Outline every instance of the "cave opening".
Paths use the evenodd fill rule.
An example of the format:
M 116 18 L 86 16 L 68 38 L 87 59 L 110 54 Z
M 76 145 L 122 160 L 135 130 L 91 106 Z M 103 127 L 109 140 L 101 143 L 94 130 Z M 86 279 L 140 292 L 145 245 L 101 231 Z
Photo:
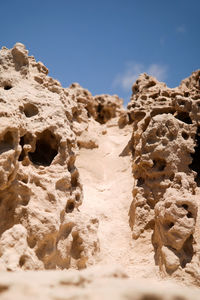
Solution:
M 39 111 L 38 110 L 37 106 L 31 103 L 26 103 L 24 106 L 24 113 L 27 118 L 33 117 L 33 116 L 37 115 Z
M 57 140 L 55 135 L 49 130 L 48 129 L 39 134 L 38 138 L 37 138 L 35 150 L 34 152 L 29 152 L 28 154 L 30 161 L 36 165 L 49 166 L 50 166 L 53 160 L 58 153 L 58 140 Z
M 175 115 L 175 119 L 176 118 L 183 122 L 187 124 L 192 124 L 192 121 L 190 117 L 188 112 L 179 112 Z
M 191 154 L 192 159 L 193 159 L 191 164 L 189 165 L 190 169 L 196 172 L 196 175 L 195 180 L 197 184 L 198 187 L 200 187 L 200 127 L 198 127 L 195 138 L 196 145 L 194 149 L 195 151 L 195 152 Z

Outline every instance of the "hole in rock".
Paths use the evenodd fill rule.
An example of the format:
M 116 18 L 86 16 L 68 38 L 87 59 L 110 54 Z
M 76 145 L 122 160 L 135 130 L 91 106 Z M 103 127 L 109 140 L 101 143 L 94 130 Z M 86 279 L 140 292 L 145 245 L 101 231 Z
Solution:
M 180 100 L 179 103 L 180 106 L 184 106 L 185 105 L 185 101 L 184 100 Z
M 71 155 L 68 162 L 68 171 L 70 172 L 74 171 L 75 167 L 74 165 L 75 161 L 75 155 Z
M 188 218 L 193 218 L 193 216 L 191 212 L 188 212 L 187 215 Z
M 31 248 L 34 248 L 37 243 L 37 238 L 34 236 L 28 236 L 27 239 L 28 246 Z
M 182 133 L 182 137 L 186 140 L 190 137 L 189 136 L 184 130 Z
M 28 103 L 24 105 L 24 113 L 28 118 L 34 116 L 38 114 L 38 109 L 34 104 Z
M 28 176 L 23 178 L 22 177 L 21 181 L 26 184 L 28 183 Z
M 4 135 L 3 139 L 4 140 L 0 141 L 0 154 L 4 152 L 8 151 L 14 148 L 14 139 L 11 131 L 7 131 Z
M 112 115 L 111 110 L 110 112 L 109 108 L 104 107 L 102 104 L 98 104 L 97 109 L 97 116 L 96 121 L 100 123 L 101 124 L 105 124 L 110 118 L 111 120 Z
M 171 229 L 174 225 L 174 222 L 171 222 L 167 221 L 164 225 L 165 229 L 167 230 Z
M 74 209 L 75 208 L 74 201 L 73 200 L 69 200 L 68 199 L 67 204 L 65 209 L 66 213 L 71 213 Z
M 25 152 L 23 148 L 24 144 L 25 144 L 24 140 L 24 136 L 20 137 L 20 145 L 22 146 L 22 150 L 18 159 L 19 161 L 23 161 L 23 160 L 25 157 Z
M 176 118 L 183 122 L 188 124 L 192 124 L 192 121 L 190 117 L 188 112 L 179 112 L 179 114 L 178 112 L 176 116 L 175 114 L 175 118 Z
M 19 266 L 22 267 L 25 263 L 28 257 L 26 255 L 22 255 L 20 258 L 19 262 Z
M 39 241 L 38 246 L 35 252 L 38 258 L 41 260 L 46 256 L 44 255 L 48 255 L 53 253 L 55 249 L 56 245 L 56 233 L 49 233 L 51 234 L 47 234 L 43 239 Z
M 180 259 L 182 269 L 183 268 L 185 268 L 186 264 L 190 262 L 191 262 L 194 252 L 193 247 L 193 236 L 191 235 L 185 242 L 183 246 L 183 251 L 184 253 Z
M 4 87 L 4 90 L 9 90 L 13 87 L 9 84 L 6 84 Z
M 142 111 L 136 111 L 134 115 L 136 121 L 138 122 L 142 120 L 146 115 L 146 113 Z
M 184 96 L 187 97 L 191 96 L 190 95 L 190 93 L 188 92 L 184 92 Z
M 74 120 L 77 120 L 80 114 L 80 112 L 78 112 L 77 110 L 73 112 L 73 116 Z
M 183 204 L 182 206 L 186 211 L 188 209 L 188 205 L 187 204 Z
M 29 152 L 28 155 L 31 162 L 37 165 L 47 166 L 51 166 L 50 165 L 54 158 L 58 153 L 58 142 L 55 135 L 49 130 L 48 129 L 39 134 L 39 135 L 36 142 L 36 147 L 34 152 Z
M 148 88 L 152 87 L 156 85 L 156 82 L 152 80 L 147 84 L 146 88 Z
M 145 227 L 145 230 L 150 230 L 148 229 L 153 230 L 155 226 L 155 220 L 150 220 Z
M 81 258 L 81 254 L 83 250 L 84 249 L 82 245 L 83 241 L 81 237 L 80 237 L 78 232 L 73 232 L 72 234 L 73 238 L 73 242 L 72 243 L 70 253 L 71 251 L 71 256 L 75 259 L 79 259 Z
M 139 91 L 139 87 L 135 85 L 133 85 L 132 90 L 133 95 L 137 93 Z
M 102 115 L 101 116 L 102 109 L 103 111 L 103 107 L 100 103 L 97 108 L 97 111 L 98 115 L 97 120 L 99 123 L 103 123 L 104 121 L 104 119 Z
M 75 199 L 77 202 L 80 201 L 80 195 L 78 194 L 76 194 Z
M 197 132 L 195 138 L 196 144 L 195 149 L 194 147 L 195 152 L 191 154 L 192 159 L 193 159 L 191 164 L 189 165 L 190 169 L 196 172 L 197 173 L 195 179 L 197 186 L 200 186 L 200 127 L 198 127 Z
M 155 169 L 159 171 L 163 171 L 165 169 L 166 165 L 166 161 L 163 159 L 157 159 L 153 160 L 153 166 Z
M 66 239 L 68 237 L 72 230 L 74 226 L 74 223 L 72 222 L 68 222 L 70 223 L 66 223 L 61 225 L 59 230 L 58 239 Z
M 137 186 L 142 186 L 144 184 L 145 180 L 141 177 L 139 177 L 137 182 Z
M 132 117 L 130 113 L 127 114 L 128 118 L 128 124 L 132 124 L 134 120 L 133 121 Z
M 76 170 L 72 173 L 71 174 L 71 183 L 72 187 L 77 187 L 78 185 L 78 179 L 79 175 L 77 170 Z
M 91 118 L 91 114 L 87 111 L 87 117 L 90 118 Z M 87 109 L 87 108 L 86 107 L 86 109 Z
M 147 100 L 147 95 L 141 95 L 141 99 L 143 100 Z

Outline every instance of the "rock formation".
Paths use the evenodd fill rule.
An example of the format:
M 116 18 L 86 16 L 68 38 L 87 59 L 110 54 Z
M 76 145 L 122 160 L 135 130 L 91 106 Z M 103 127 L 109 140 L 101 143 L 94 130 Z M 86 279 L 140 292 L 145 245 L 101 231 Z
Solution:
M 117 299 L 162 299 L 199 299 L 199 290 L 191 296 L 188 289 L 183 294 L 180 288 L 175 292 L 162 296 L 160 292 L 137 290 L 134 280 L 140 278 L 171 278 L 183 280 L 190 285 L 199 285 L 200 281 L 200 220 L 198 211 L 200 191 L 200 166 L 199 162 L 200 146 L 200 71 L 196 71 L 188 78 L 182 81 L 179 87 L 171 89 L 146 74 L 141 74 L 132 87 L 132 96 L 127 108 L 123 108 L 123 102 L 118 96 L 102 95 L 95 96 L 75 82 L 68 88 L 63 88 L 59 82 L 48 76 L 48 70 L 41 62 L 37 62 L 28 53 L 24 45 L 17 43 L 11 50 L 3 47 L 0 53 L 0 242 L 0 271 L 4 271 L 39 270 L 42 278 L 46 269 L 89 269 L 82 271 L 67 270 L 68 273 L 52 273 L 45 282 L 49 288 L 55 276 L 62 276 L 57 286 L 76 286 L 77 290 L 70 291 L 69 299 L 90 299 L 109 299 L 113 296 Z M 9 297 L 12 286 L 9 280 L 16 280 L 16 275 L 12 274 L 11 279 L 6 275 L 5 283 L 0 281 L 0 293 Z M 111 270 L 104 265 L 113 264 L 121 265 L 123 271 L 113 268 Z M 101 283 L 107 286 L 109 281 L 110 292 L 100 290 Z M 63 289 L 58 287 L 59 295 L 58 300 L 62 298 Z M 34 273 L 26 273 L 30 280 L 34 280 Z M 114 291 L 115 284 L 119 285 L 118 295 Z M 78 295 L 80 287 L 85 289 L 85 293 Z M 100 292 L 101 298 L 95 294 L 95 287 Z M 23 274 L 20 280 L 23 285 Z M 48 296 L 44 292 L 43 299 Z
M 193 248 L 195 227 L 197 217 L 199 173 L 199 130 L 200 126 L 199 111 L 200 87 L 200 70 L 192 74 L 188 79 L 184 80 L 178 88 L 172 89 L 167 88 L 165 84 L 159 82 L 154 78 L 145 74 L 141 75 L 133 86 L 131 102 L 128 106 L 128 113 L 133 123 L 133 133 L 131 141 L 131 145 L 133 154 L 133 175 L 136 180 L 136 184 L 133 190 L 133 201 L 130 210 L 130 224 L 133 230 L 133 238 L 137 239 L 143 231 L 150 229 L 154 230 L 152 241 L 155 249 L 156 262 L 170 274 L 177 270 L 180 267 L 184 269 L 187 263 L 191 262 L 195 253 Z
M 1 269 L 9 270 L 26 269 L 38 269 L 67 268 L 71 266 L 84 267 L 87 259 L 88 252 L 92 251 L 89 244 L 84 248 L 84 235 L 89 235 L 89 223 L 95 231 L 97 224 L 96 220 L 89 217 L 83 221 L 77 209 L 82 204 L 82 188 L 79 178 L 79 173 L 75 165 L 76 137 L 72 122 L 77 105 L 73 91 L 63 89 L 59 82 L 47 76 L 48 70 L 43 64 L 28 56 L 28 52 L 22 44 L 16 44 L 13 49 L 9 50 L 5 48 L 1 49 L 0 64 L 1 109 L 0 114 L 1 121 L 0 144 L 0 198 L 1 202 L 0 211 L 0 228 L 1 232 L 0 243 L 0 251 L 1 255 L 0 262 Z M 11 251 L 16 244 L 15 256 Z M 94 242 L 99 243 L 96 236 Z

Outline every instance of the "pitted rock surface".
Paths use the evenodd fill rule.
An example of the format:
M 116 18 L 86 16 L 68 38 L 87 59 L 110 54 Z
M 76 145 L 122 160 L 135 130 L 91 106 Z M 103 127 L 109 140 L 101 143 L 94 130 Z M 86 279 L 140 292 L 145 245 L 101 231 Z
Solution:
M 26 273 L 14 273 L 10 278 L 7 271 L 42 270 L 36 274 L 42 278 L 41 285 L 46 287 L 43 291 L 43 298 L 48 300 L 53 288 L 52 297 L 78 299 L 146 299 L 199 299 L 200 269 L 200 217 L 199 213 L 200 181 L 200 71 L 193 72 L 190 77 L 183 80 L 179 87 L 171 89 L 147 74 L 141 74 L 132 87 L 132 96 L 126 110 L 123 106 L 123 101 L 116 95 L 93 95 L 77 83 L 73 83 L 67 88 L 63 88 L 58 81 L 48 76 L 48 68 L 30 56 L 24 45 L 17 43 L 12 49 L 2 48 L 0 52 L 0 264 L 0 271 L 6 275 L 5 280 L 0 282 L 0 294 L 9 298 L 18 284 L 17 297 L 22 298 L 24 285 L 35 300 L 40 282 L 39 278 L 34 284 L 35 272 L 30 272 L 25 283 Z M 169 279 L 181 283 L 180 287 L 174 286 L 169 293 L 165 286 Z M 197 286 L 196 290 L 191 295 L 189 289 L 182 290 L 182 285 Z M 148 288 L 152 278 L 159 281 L 160 289 L 154 283 Z M 116 268 L 109 269 L 109 265 L 120 265 L 120 271 Z M 142 280 L 146 278 L 137 288 L 138 278 Z M 46 272 L 49 269 L 58 271 Z M 55 281 L 59 273 L 60 279 Z M 85 268 L 89 270 L 77 271 Z
M 133 238 L 136 239 L 146 230 L 153 229 L 153 236 L 152 240 L 155 250 L 156 263 L 163 269 L 163 263 L 166 271 L 171 273 L 180 267 L 180 269 L 184 269 L 187 263 L 191 263 L 195 254 L 193 247 L 194 241 L 194 235 L 197 217 L 199 186 L 199 132 L 200 124 L 199 111 L 200 87 L 199 83 L 200 71 L 196 71 L 187 79 L 183 80 L 181 84 L 178 88 L 170 89 L 163 83 L 159 83 L 156 79 L 146 74 L 141 75 L 133 86 L 131 102 L 128 106 L 128 114 L 133 123 L 133 134 L 130 143 L 129 143 L 133 153 L 133 175 L 136 180 L 136 184 L 133 190 L 133 201 L 130 208 L 130 225 L 133 231 Z M 170 255 L 173 256 L 174 264 L 170 264 Z
M 0 133 L 0 198 L 1 202 L 0 211 L 0 250 L 1 254 L 0 263 L 1 269 L 9 270 L 26 269 L 39 269 L 68 268 L 72 266 L 80 268 L 85 266 L 90 249 L 90 245 L 84 246 L 84 235 L 90 235 L 88 225 L 92 222 L 95 231 L 98 222 L 86 216 L 83 223 L 77 209 L 82 204 L 82 188 L 79 177 L 79 173 L 75 165 L 77 145 L 75 132 L 73 130 L 73 112 L 77 106 L 71 94 L 66 89 L 62 88 L 59 82 L 47 76 L 48 70 L 43 64 L 28 56 L 28 52 L 23 45 L 18 43 L 10 50 L 3 48 L 0 55 L 0 100 L 1 104 L 0 113 L 1 124 Z M 96 236 L 94 242 L 99 243 Z

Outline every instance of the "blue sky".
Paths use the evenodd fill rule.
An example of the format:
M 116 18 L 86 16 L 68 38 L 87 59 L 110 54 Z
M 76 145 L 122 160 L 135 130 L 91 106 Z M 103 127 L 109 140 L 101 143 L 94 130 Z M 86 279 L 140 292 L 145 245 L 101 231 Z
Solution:
M 93 95 L 104 93 L 117 94 L 127 102 L 131 93 L 131 87 L 140 72 L 146 72 L 155 76 L 160 80 L 166 82 L 169 87 L 175 87 L 194 70 L 200 68 L 200 0 L 137 0 L 57 0 L 15 0 L 5 1 L 1 0 L 0 32 L 0 47 L 4 46 L 11 48 L 17 41 L 25 44 L 30 54 L 35 56 L 36 60 L 42 61 L 49 69 L 50 75 L 59 80 L 65 88 L 73 82 L 78 82 L 84 87 L 90 90 Z

